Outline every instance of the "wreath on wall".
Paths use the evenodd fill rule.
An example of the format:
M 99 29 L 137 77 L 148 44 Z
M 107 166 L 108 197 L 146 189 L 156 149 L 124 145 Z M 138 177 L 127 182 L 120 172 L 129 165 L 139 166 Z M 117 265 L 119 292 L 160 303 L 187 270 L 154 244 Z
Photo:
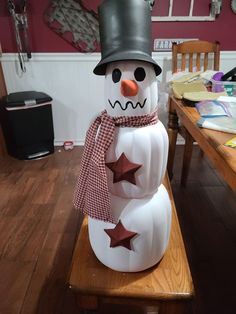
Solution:
M 68 42 L 80 52 L 92 52 L 96 50 L 99 44 L 99 28 L 98 15 L 92 10 L 87 9 L 81 0 L 52 0 L 49 5 L 44 14 L 45 20 L 50 29 L 59 35 Z

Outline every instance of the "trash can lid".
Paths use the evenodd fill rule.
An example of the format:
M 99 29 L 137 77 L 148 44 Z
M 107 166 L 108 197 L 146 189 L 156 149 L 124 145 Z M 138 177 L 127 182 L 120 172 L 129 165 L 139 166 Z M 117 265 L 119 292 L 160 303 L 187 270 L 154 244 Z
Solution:
M 1 101 L 1 105 L 5 106 L 6 107 L 10 107 L 25 106 L 25 105 L 30 103 L 33 104 L 39 104 L 46 103 L 52 101 L 52 98 L 48 95 L 46 93 L 34 91 L 25 91 L 23 92 L 19 92 L 11 93 L 6 96 L 2 97 Z

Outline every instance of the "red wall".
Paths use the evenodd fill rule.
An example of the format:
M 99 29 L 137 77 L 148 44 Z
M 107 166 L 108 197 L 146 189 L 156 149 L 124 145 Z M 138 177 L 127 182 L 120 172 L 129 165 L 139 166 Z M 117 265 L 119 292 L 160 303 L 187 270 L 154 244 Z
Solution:
M 221 50 L 236 50 L 236 39 L 235 35 L 236 23 L 236 15 L 231 12 L 230 5 L 230 0 L 224 0 L 221 15 L 213 22 L 152 22 L 153 32 L 153 38 L 197 38 L 211 41 L 218 40 L 221 44 Z M 48 6 L 49 2 L 48 0 L 30 0 L 28 9 L 29 13 L 29 25 L 30 31 L 29 35 L 31 44 L 31 50 L 34 52 L 76 52 L 77 50 L 51 30 L 47 26 L 44 21 L 43 15 Z M 9 15 L 6 8 L 6 1 L 1 0 L 0 7 L 0 40 L 3 52 L 15 52 L 16 50 L 12 25 Z M 179 9 L 183 14 L 183 11 L 189 1 L 187 0 L 180 0 L 182 1 L 174 0 L 179 5 L 173 8 L 176 14 L 180 14 Z M 210 2 L 210 0 L 197 0 L 197 11 L 207 15 L 208 12 L 203 13 L 206 8 L 206 1 Z M 84 0 L 83 2 L 88 8 L 97 10 L 97 5 L 102 1 L 98 0 Z M 168 9 L 163 5 L 162 7 L 158 7 L 160 1 L 157 0 L 153 11 L 153 15 L 159 15 Z M 168 2 L 163 0 L 163 3 Z

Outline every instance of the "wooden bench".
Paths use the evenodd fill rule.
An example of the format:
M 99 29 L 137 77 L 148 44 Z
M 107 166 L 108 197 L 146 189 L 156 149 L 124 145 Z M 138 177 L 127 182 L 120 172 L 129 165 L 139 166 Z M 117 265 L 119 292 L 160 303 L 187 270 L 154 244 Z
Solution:
M 169 193 L 172 204 L 172 226 L 170 240 L 168 248 L 162 260 L 155 266 L 145 271 L 134 273 L 126 273 L 114 271 L 108 268 L 98 261 L 91 248 L 88 237 L 87 218 L 84 219 L 76 244 L 72 261 L 71 270 L 69 281 L 70 288 L 77 293 L 80 308 L 86 310 L 97 310 L 102 303 L 109 303 L 146 306 L 156 306 L 158 309 L 158 314 L 176 314 L 191 313 L 191 304 L 194 293 L 192 281 L 183 241 L 179 225 L 174 202 L 168 178 L 165 176 L 164 183 Z

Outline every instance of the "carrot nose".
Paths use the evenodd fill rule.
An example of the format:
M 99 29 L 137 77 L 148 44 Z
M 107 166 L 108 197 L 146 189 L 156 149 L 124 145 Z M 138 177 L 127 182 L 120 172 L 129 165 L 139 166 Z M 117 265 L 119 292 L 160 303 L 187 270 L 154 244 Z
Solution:
M 138 89 L 138 87 L 137 83 L 133 80 L 122 80 L 121 83 L 121 92 L 123 96 L 133 96 L 137 95 L 139 87 Z

